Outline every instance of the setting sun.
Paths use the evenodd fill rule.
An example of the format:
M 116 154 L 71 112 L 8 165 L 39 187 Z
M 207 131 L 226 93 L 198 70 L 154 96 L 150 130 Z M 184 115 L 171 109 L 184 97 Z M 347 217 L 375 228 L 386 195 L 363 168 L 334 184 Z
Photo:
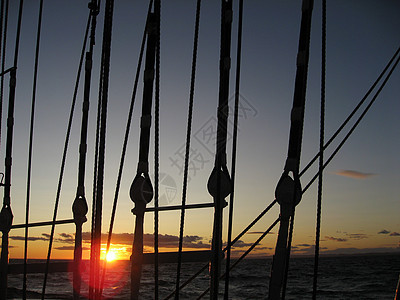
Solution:
M 108 262 L 109 262 L 113 261 L 117 259 L 117 254 L 113 251 L 109 251 L 106 256 L 107 263 Z

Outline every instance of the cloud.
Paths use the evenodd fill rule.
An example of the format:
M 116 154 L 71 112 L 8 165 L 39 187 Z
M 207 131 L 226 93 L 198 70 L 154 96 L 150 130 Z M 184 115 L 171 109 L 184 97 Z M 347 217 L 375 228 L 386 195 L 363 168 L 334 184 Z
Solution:
M 355 179 L 366 179 L 377 175 L 373 173 L 365 173 L 357 171 L 351 170 L 340 170 L 335 172 L 333 173 L 340 176 L 342 176 L 347 177 Z
M 389 236 L 400 236 L 400 233 L 396 232 L 392 232 L 392 234 L 391 232 Z
M 355 233 L 353 234 L 346 234 L 347 237 L 351 239 L 357 240 L 364 239 L 368 238 L 368 235 L 359 233 Z
M 261 231 L 251 231 L 247 232 L 247 234 L 262 234 L 265 232 Z M 267 234 L 274 234 L 274 232 L 270 232 Z
M 203 237 L 195 235 L 187 235 L 183 237 L 183 248 L 206 249 L 211 249 L 211 241 L 206 241 Z M 179 235 L 160 234 L 158 239 L 159 247 L 170 248 L 177 248 L 179 244 Z M 111 242 L 114 244 L 129 245 L 130 247 L 133 243 L 134 234 L 130 233 L 113 233 Z M 154 243 L 154 234 L 143 234 L 143 243 L 144 247 L 153 247 Z M 232 248 L 245 248 L 250 247 L 253 243 L 246 243 L 239 239 L 233 246 Z M 90 232 L 83 232 L 82 235 L 83 241 L 90 244 L 91 236 Z M 109 234 L 103 233 L 102 238 L 103 244 L 107 239 Z
M 384 229 L 379 232 L 377 233 L 380 234 L 388 234 L 391 232 L 389 231 Z
M 329 236 L 325 236 L 326 239 L 339 242 L 344 242 L 348 240 L 345 238 L 338 238 Z
M 46 241 L 49 239 L 46 237 L 27 237 L 28 241 Z M 9 239 L 14 240 L 20 241 L 24 241 L 25 240 L 25 236 L 10 236 Z
M 74 246 L 62 246 L 58 247 L 56 247 L 53 249 L 60 250 L 74 250 Z M 82 247 L 82 250 L 90 250 L 90 248 L 88 247 Z

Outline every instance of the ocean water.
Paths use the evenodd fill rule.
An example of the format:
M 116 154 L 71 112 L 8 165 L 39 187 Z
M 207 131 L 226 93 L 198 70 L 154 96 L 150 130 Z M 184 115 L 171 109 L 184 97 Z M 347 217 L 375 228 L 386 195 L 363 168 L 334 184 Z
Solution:
M 391 255 L 369 255 L 321 257 L 318 284 L 318 299 L 393 299 L 400 272 L 400 255 L 389 254 Z M 229 299 L 267 299 L 271 259 L 244 259 L 231 273 Z M 313 271 L 313 258 L 301 257 L 291 258 L 286 297 L 286 299 L 311 299 L 312 293 Z M 110 264 L 107 273 L 104 294 L 104 299 L 129 299 L 129 262 L 121 261 Z M 48 299 L 72 299 L 72 273 L 49 273 L 47 288 Z M 159 269 L 159 291 L 160 299 L 163 299 L 173 291 L 175 284 L 176 264 L 162 264 Z M 208 286 L 210 277 L 207 269 L 180 292 L 181 299 L 196 299 Z M 145 265 L 143 269 L 140 299 L 154 299 L 154 275 L 152 265 Z M 39 299 L 42 288 L 43 274 L 28 274 L 28 299 Z M 9 299 L 21 299 L 22 281 L 22 275 L 9 275 Z M 181 283 L 202 267 L 205 263 L 184 263 L 182 267 Z M 87 284 L 88 278 L 87 274 L 83 274 L 82 299 L 87 299 L 88 288 Z M 221 299 L 224 285 L 224 281 L 221 281 Z M 204 299 L 209 298 L 208 294 Z

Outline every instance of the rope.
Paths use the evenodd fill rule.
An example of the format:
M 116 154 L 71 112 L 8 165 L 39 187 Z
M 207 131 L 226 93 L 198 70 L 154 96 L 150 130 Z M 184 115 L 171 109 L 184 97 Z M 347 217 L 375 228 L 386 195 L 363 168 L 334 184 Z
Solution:
M 157 0 L 154 5 L 154 9 L 156 17 L 157 29 L 156 36 L 157 34 L 156 55 L 156 62 L 155 95 L 155 107 L 154 111 L 155 117 L 155 133 L 154 131 L 155 138 L 154 161 L 154 172 L 155 176 L 154 193 L 155 207 L 156 209 L 154 215 L 154 272 L 155 290 L 154 288 L 155 296 L 154 300 L 158 300 L 159 296 L 159 286 L 158 281 L 159 275 L 158 252 L 158 248 L 159 240 L 158 242 L 159 228 L 159 213 L 157 209 L 159 205 L 159 137 L 159 116 L 160 94 L 160 39 L 161 27 L 160 29 L 161 21 L 161 1 Z
M 15 90 L 16 90 L 16 70 L 18 61 L 19 45 L 22 18 L 23 0 L 20 0 L 17 27 L 13 68 L 10 72 L 10 80 L 8 113 L 7 126 L 6 154 L 5 158 L 4 191 L 3 205 L 0 214 L 0 231 L 2 231 L 2 243 L 0 263 L 0 299 L 6 299 L 7 293 L 7 286 L 8 254 L 9 234 L 12 224 L 13 216 L 11 208 L 10 200 L 12 153 L 13 130 L 14 122 Z
M 136 216 L 135 221 L 134 239 L 132 251 L 131 268 L 131 299 L 138 299 L 139 295 L 140 283 L 143 255 L 143 229 L 144 215 L 147 203 L 151 201 L 154 193 L 150 178 L 148 173 L 149 169 L 149 164 L 148 160 L 149 152 L 150 138 L 151 116 L 153 91 L 155 56 L 157 48 L 157 25 L 156 15 L 153 13 L 149 15 L 149 21 L 146 27 L 148 36 L 147 43 L 144 77 L 143 98 L 141 120 L 141 125 L 139 151 L 139 160 L 136 175 L 130 187 L 130 198 L 136 204 L 132 212 Z
M 212 245 L 212 253 L 210 273 L 211 277 L 210 287 L 211 293 L 211 299 L 218 298 L 219 282 L 219 277 L 221 266 L 222 232 L 222 227 L 223 209 L 226 205 L 224 198 L 228 196 L 231 192 L 231 181 L 226 164 L 226 150 L 228 119 L 229 110 L 228 103 L 229 92 L 230 54 L 231 39 L 232 19 L 232 0 L 222 0 L 221 9 L 221 32 L 220 55 L 219 97 L 217 118 L 218 122 L 217 127 L 217 137 L 215 161 L 215 165 L 208 181 L 208 187 L 209 193 L 213 196 L 215 205 Z
M 311 24 L 313 0 L 303 0 L 300 33 L 297 60 L 297 64 L 293 104 L 291 114 L 291 122 L 289 140 L 288 153 L 283 173 L 277 185 L 275 193 L 278 202 L 281 206 L 281 220 L 278 239 L 272 266 L 269 294 L 269 299 L 275 299 L 280 297 L 282 290 L 282 299 L 284 299 L 288 273 L 291 245 L 293 234 L 294 224 L 295 206 L 301 201 L 301 186 L 299 172 L 303 130 L 308 67 Z M 288 175 L 292 173 L 293 178 Z
M 325 144 L 323 148 L 324 151 L 328 147 L 344 128 L 355 114 L 360 108 L 375 88 L 384 75 L 387 71 L 400 51 L 400 46 L 387 64 L 383 70 L 369 89 L 364 96 L 353 110 L 342 124 Z M 319 151 L 300 173 L 300 176 L 304 174 L 319 157 L 320 156 L 320 152 Z
M 101 107 L 101 103 L 102 102 L 98 101 L 97 109 L 95 141 L 95 152 L 93 174 L 93 180 L 92 201 L 91 224 L 91 245 L 95 245 L 95 225 L 96 207 L 97 191 L 98 169 L 99 150 L 100 138 L 100 125 Z M 97 249 L 95 247 L 91 247 L 90 252 L 90 263 L 89 286 L 89 298 L 94 299 L 95 271 L 95 265 L 98 263 L 96 257 L 98 257 L 97 253 Z M 103 86 L 102 80 L 100 80 L 99 85 L 98 95 L 98 99 L 100 99 L 102 94 Z M 100 0 L 99 0 L 97 5 L 100 9 Z
M 2 66 L 1 70 L 2 74 L 4 74 L 5 64 L 5 56 L 6 42 L 6 38 L 8 18 L 8 2 L 7 0 L 6 10 L 4 7 L 4 0 L 1 1 L 0 16 L 0 53 L 2 53 Z M 4 78 L 4 76 L 1 76 L 0 91 L 0 145 L 1 145 L 2 123 L 3 101 Z M 3 37 L 3 21 L 4 23 L 4 40 Z M 1 146 L 0 149 L 1 151 Z
M 349 131 L 327 160 L 325 162 L 323 166 L 323 169 L 327 168 L 326 167 L 336 155 L 351 135 L 369 110 L 372 105 L 376 100 L 383 88 L 386 84 L 387 82 L 394 70 L 397 66 L 400 60 L 400 56 L 399 56 L 381 85 L 376 93 L 362 113 L 353 125 Z M 303 190 L 302 193 L 304 193 L 312 184 L 318 177 L 319 176 L 319 172 L 318 171 Z
M 87 38 L 89 30 L 89 19 L 88 19 L 82 48 L 80 58 L 74 89 L 71 105 L 69 117 L 64 145 L 62 158 L 57 189 L 54 209 L 53 214 L 52 224 L 50 237 L 47 257 L 42 291 L 42 299 L 44 299 L 48 273 L 50 259 L 53 239 L 54 238 L 55 224 L 56 221 L 59 202 L 64 172 L 71 130 L 74 112 L 77 96 L 80 79 L 84 56 L 86 45 Z
M 26 195 L 25 225 L 28 225 L 29 221 L 30 190 L 31 184 L 31 174 L 32 160 L 33 144 L 34 122 L 35 114 L 36 92 L 37 83 L 38 67 L 39 58 L 40 40 L 42 18 L 43 6 L 43 0 L 40 0 L 39 13 L 37 31 L 36 48 L 35 52 L 34 75 L 33 82 L 32 99 L 31 108 L 30 131 L 29 141 L 28 160 L 27 188 Z M 23 285 L 23 299 L 26 299 L 27 279 L 27 264 L 28 242 L 28 226 L 25 227 L 24 252 L 24 262 Z
M 89 106 L 92 69 L 93 60 L 92 60 L 95 41 L 95 34 L 98 10 L 96 0 L 92 0 L 89 4 L 90 11 L 89 20 L 91 21 L 90 38 L 89 49 L 86 53 L 85 72 L 84 93 L 82 109 L 81 134 L 80 140 L 79 153 L 78 182 L 76 196 L 72 207 L 74 218 L 74 222 L 76 226 L 73 275 L 73 295 L 74 299 L 79 299 L 81 287 L 81 277 L 80 273 L 82 256 L 82 224 L 87 221 L 86 215 L 88 211 L 88 207 L 85 195 L 85 182 L 86 164 L 87 142 L 88 121 L 89 115 Z
M 185 154 L 183 185 L 181 208 L 179 241 L 176 282 L 176 288 L 175 299 L 179 299 L 179 290 L 181 270 L 182 259 L 183 237 L 185 221 L 185 209 L 187 194 L 188 177 L 188 173 L 190 150 L 191 137 L 192 123 L 194 96 L 196 73 L 198 42 L 199 32 L 200 18 L 201 0 L 197 0 L 195 23 L 194 37 L 192 57 L 191 77 L 189 99 L 189 104 L 188 113 Z
M 239 0 L 239 18 L 237 44 L 237 51 L 236 72 L 235 95 L 234 121 L 233 136 L 231 174 L 232 190 L 230 196 L 229 208 L 228 227 L 227 250 L 226 262 L 225 281 L 225 288 L 224 299 L 228 300 L 229 294 L 230 265 L 231 253 L 231 244 L 232 234 L 233 220 L 234 188 L 235 184 L 236 164 L 237 141 L 238 127 L 238 115 L 240 95 L 240 79 L 241 59 L 242 37 L 243 9 L 243 0 Z
M 323 169 L 324 153 L 323 149 L 324 145 L 325 117 L 325 104 L 326 90 L 325 92 L 326 84 L 326 0 L 322 0 L 322 46 L 321 53 L 322 57 L 321 70 L 321 101 L 320 124 L 320 140 L 319 149 L 320 153 L 319 164 L 318 196 L 317 205 L 317 213 L 316 236 L 315 252 L 314 261 L 313 288 L 313 295 L 312 293 L 313 300 L 316 300 L 317 291 L 318 269 L 319 261 L 320 239 L 321 215 L 322 200 L 323 176 Z
M 111 241 L 115 219 L 116 211 L 118 200 L 121 182 L 123 169 L 126 155 L 126 151 L 128 142 L 135 102 L 138 84 L 141 68 L 143 57 L 144 50 L 146 39 L 146 29 L 145 27 L 142 38 L 140 51 L 136 73 L 135 77 L 134 84 L 126 126 L 124 139 L 120 161 L 119 168 L 114 196 L 113 204 L 108 235 L 107 239 L 106 254 L 106 258 L 110 249 Z M 107 268 L 107 260 L 104 260 L 103 271 L 101 283 L 101 295 L 104 285 L 105 275 Z M 149 4 L 147 15 L 148 16 L 151 10 L 153 0 L 151 0 Z
M 95 257 L 92 258 L 95 260 L 94 268 L 95 270 L 94 274 L 95 278 L 94 286 L 96 299 L 100 299 L 100 277 L 98 276 L 100 271 L 100 258 L 101 236 L 101 224 L 102 212 L 103 190 L 105 157 L 106 130 L 107 120 L 108 88 L 109 84 L 110 60 L 111 46 L 112 30 L 113 12 L 114 0 L 107 0 L 105 4 L 103 40 L 102 49 L 100 82 L 101 86 L 101 96 L 99 99 L 101 106 L 99 141 L 97 171 L 97 177 L 95 206 L 94 245 L 91 246 L 95 248 Z
M 239 235 L 237 235 L 235 239 L 231 241 L 231 246 L 233 245 L 245 234 L 273 207 L 277 202 L 278 201 L 274 200 L 245 228 Z M 200 274 L 205 270 L 206 270 L 209 265 L 207 262 L 198 272 L 197 272 L 189 278 L 181 285 L 180 284 L 179 290 L 181 290 L 182 289 L 192 281 Z M 168 295 L 165 299 L 166 300 L 171 298 L 176 293 L 175 289 L 173 292 Z M 227 249 L 227 247 L 226 246 L 223 250 L 224 253 Z

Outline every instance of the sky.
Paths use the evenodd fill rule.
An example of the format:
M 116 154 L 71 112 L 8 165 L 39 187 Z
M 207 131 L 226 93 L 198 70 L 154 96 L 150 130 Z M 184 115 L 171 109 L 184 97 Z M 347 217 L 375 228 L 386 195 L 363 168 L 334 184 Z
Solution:
M 244 14 L 238 143 L 233 235 L 240 233 L 274 198 L 274 191 L 283 169 L 287 153 L 301 13 L 301 1 L 247 1 L 244 6 Z M 324 172 L 321 238 L 321 251 L 328 254 L 343 253 L 391 252 L 400 250 L 399 156 L 400 136 L 398 117 L 400 110 L 400 73 L 397 68 L 374 105 L 346 144 Z M 52 219 L 67 123 L 88 11 L 86 1 L 72 1 L 51 0 L 44 3 L 33 151 L 30 222 L 48 221 Z M 393 0 L 337 1 L 328 1 L 327 26 L 326 140 L 330 137 L 362 98 L 399 46 L 400 2 Z M 163 1 L 161 26 L 160 205 L 179 205 L 182 195 L 183 167 L 196 1 Z M 126 123 L 147 7 L 147 1 L 115 1 L 112 39 L 103 218 L 103 233 L 107 233 Z M 213 166 L 214 152 L 212 129 L 216 127 L 216 108 L 218 100 L 218 72 L 220 25 L 220 5 L 218 1 L 204 0 L 202 4 L 195 93 L 188 194 L 188 203 L 207 203 L 213 201 L 205 187 Z M 11 200 L 15 224 L 25 223 L 27 159 L 35 45 L 39 1 L 25 1 L 22 26 L 16 97 Z M 129 258 L 134 228 L 133 204 L 129 197 L 129 187 L 136 173 L 142 88 L 140 80 L 117 211 L 112 247 L 119 258 Z M 321 2 L 316 0 L 313 13 L 309 71 L 301 167 L 305 166 L 318 151 L 319 133 L 321 42 Z M 81 82 L 78 96 L 57 219 L 72 219 L 72 203 L 75 198 L 83 87 Z M 304 195 L 296 210 L 293 254 L 312 254 L 315 236 L 317 189 L 315 183 Z M 103 7 L 98 19 L 91 97 L 86 184 L 86 195 L 91 208 L 94 142 L 103 15 Z M 184 248 L 189 249 L 209 249 L 212 232 L 213 210 L 208 208 L 186 212 Z M 179 231 L 179 211 L 160 213 L 160 250 L 176 251 Z M 58 225 L 51 258 L 73 258 L 74 225 Z M 234 248 L 235 256 L 245 251 L 280 214 L 277 204 Z M 42 258 L 46 256 L 50 228 L 30 228 L 28 258 Z M 11 1 L 7 49 L 7 67 L 12 65 L 18 1 Z M 232 39 L 232 60 L 230 98 L 231 112 L 233 103 L 238 9 L 235 0 Z M 23 229 L 10 232 L 10 258 L 23 258 Z M 278 228 L 274 228 L 256 249 L 254 255 L 273 255 Z M 9 78 L 6 75 L 1 138 L 0 159 L 4 161 Z M 145 216 L 145 251 L 152 252 L 153 212 Z M 84 257 L 89 258 L 90 219 L 84 226 Z M 228 169 L 231 170 L 232 114 L 229 121 L 228 148 Z M 301 178 L 302 186 L 306 186 L 317 170 L 316 165 Z M 226 240 L 228 208 L 224 213 L 223 239 Z M 154 169 L 152 149 L 149 168 Z M 332 151 L 332 145 L 326 153 L 326 158 Z

